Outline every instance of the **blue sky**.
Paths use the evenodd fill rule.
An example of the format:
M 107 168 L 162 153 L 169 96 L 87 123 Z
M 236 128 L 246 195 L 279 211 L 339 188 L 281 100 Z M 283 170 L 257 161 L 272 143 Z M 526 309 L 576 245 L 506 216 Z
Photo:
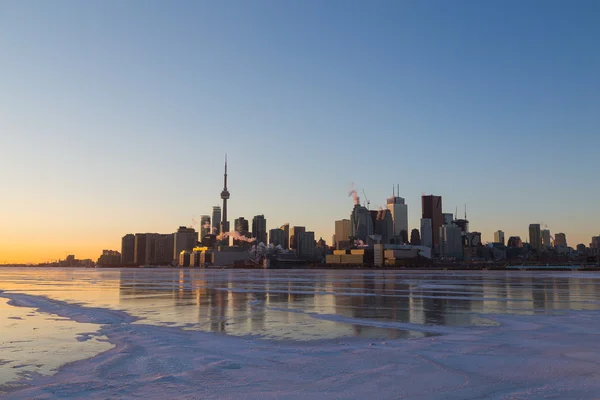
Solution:
M 599 231 L 597 158 L 600 147 L 600 3 L 593 1 L 451 1 L 249 1 L 231 2 L 89 1 L 29 2 L 9 1 L 0 3 L 0 166 L 3 193 L 0 199 L 0 261 L 52 259 L 70 252 L 95 258 L 102 248 L 120 248 L 120 237 L 127 232 L 172 232 L 180 225 L 189 225 L 220 202 L 224 152 L 229 156 L 230 219 L 264 213 L 269 229 L 283 224 L 304 225 L 330 242 L 335 220 L 349 217 L 353 203 L 346 195 L 352 182 L 367 193 L 372 208 L 383 206 L 395 183 L 409 204 L 409 228 L 419 227 L 421 192 L 442 195 L 445 212 L 467 204 L 472 227 L 490 241 L 494 229 L 526 238 L 528 223 L 543 222 L 554 232 L 565 232 L 570 245 L 586 242 Z M 41 242 L 31 251 L 32 231 Z

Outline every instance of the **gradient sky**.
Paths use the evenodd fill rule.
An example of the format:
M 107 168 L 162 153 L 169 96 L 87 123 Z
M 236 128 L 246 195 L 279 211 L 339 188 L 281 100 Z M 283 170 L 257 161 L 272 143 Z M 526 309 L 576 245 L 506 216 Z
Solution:
M 600 147 L 600 2 L 594 1 L 271 1 L 141 1 L 2 1 L 0 9 L 0 262 L 40 262 L 64 257 L 67 252 L 81 258 L 97 258 L 102 249 L 120 249 L 121 236 L 130 232 L 174 232 L 179 225 L 189 225 L 220 202 L 224 152 L 229 156 L 230 220 L 265 213 L 268 229 L 287 223 L 304 226 L 330 242 L 335 220 L 349 217 L 353 202 L 347 195 L 352 182 L 367 193 L 373 209 L 383 205 L 397 183 L 409 206 L 409 228 L 419 227 L 421 193 L 443 195 L 444 211 L 451 212 L 467 203 L 471 229 L 481 231 L 486 242 L 497 229 L 526 239 L 529 223 L 542 222 L 553 232 L 565 232 L 571 246 L 600 233 L 598 162 Z

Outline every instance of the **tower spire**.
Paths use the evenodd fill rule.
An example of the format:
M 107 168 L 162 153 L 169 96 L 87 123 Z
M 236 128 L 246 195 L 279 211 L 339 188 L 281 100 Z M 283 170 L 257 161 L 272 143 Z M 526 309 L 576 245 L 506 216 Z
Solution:
M 225 154 L 224 178 L 224 187 L 221 193 L 221 198 L 223 201 L 222 216 L 221 229 L 221 233 L 225 233 L 229 232 L 229 223 L 227 217 L 227 201 L 230 197 L 230 194 L 227 188 L 227 154 Z

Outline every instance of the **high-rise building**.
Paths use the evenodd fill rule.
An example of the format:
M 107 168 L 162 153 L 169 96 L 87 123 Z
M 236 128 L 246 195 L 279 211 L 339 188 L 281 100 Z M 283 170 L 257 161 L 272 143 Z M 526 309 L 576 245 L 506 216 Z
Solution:
M 210 233 L 217 235 L 220 233 L 221 217 L 221 207 L 219 206 L 213 206 L 212 215 L 212 232 Z
M 462 236 L 460 227 L 453 224 L 447 224 L 440 227 L 439 231 L 440 241 L 440 253 L 442 257 L 447 258 L 462 258 L 463 256 Z
M 211 217 L 207 215 L 203 215 L 201 216 L 200 227 L 200 237 L 203 238 L 212 232 L 211 221 Z
M 596 249 L 600 248 L 600 236 L 593 236 L 591 239 L 590 245 L 590 249 Z
M 367 208 L 356 203 L 352 212 L 350 220 L 351 222 L 351 236 L 366 243 L 369 236 L 373 234 L 373 227 L 372 218 Z
M 276 228 L 274 229 L 269 230 L 269 244 L 271 244 L 275 246 L 281 246 L 283 247 L 285 243 L 284 235 L 284 231 L 281 229 Z
M 302 259 L 311 260 L 314 258 L 316 245 L 314 236 L 314 232 L 296 232 L 297 241 L 298 245 L 297 252 L 298 257 Z
M 297 251 L 299 247 L 299 234 L 302 233 L 306 232 L 306 231 L 305 227 L 299 226 L 295 226 L 290 229 L 289 239 L 290 249 L 292 249 Z
M 404 198 L 395 195 L 387 199 L 387 208 L 390 212 L 393 223 L 392 235 L 399 236 L 402 230 L 408 232 L 408 207 L 406 203 Z
M 549 230 L 547 229 L 545 229 L 541 231 L 542 245 L 543 248 L 551 248 L 552 246 L 551 239 L 551 235 Z
M 389 244 L 393 236 L 393 225 L 392 212 L 388 209 L 380 209 L 376 214 L 374 224 L 374 234 L 381 236 L 381 244 Z
M 410 240 L 410 244 L 414 246 L 417 246 L 421 245 L 421 241 L 419 231 L 418 229 L 412 229 L 411 234 Z
M 234 231 L 235 231 L 245 236 L 249 234 L 249 221 L 247 220 L 243 217 L 240 217 L 234 220 Z
M 431 232 L 429 235 L 432 237 L 431 242 L 435 248 L 439 245 L 440 238 L 439 233 L 439 228 L 443 225 L 442 202 L 442 197 L 433 195 L 422 195 L 422 218 L 431 220 Z M 421 235 L 421 239 L 423 243 L 431 241 L 429 238 L 425 238 L 422 230 Z
M 135 235 L 131 234 L 127 234 L 122 238 L 121 257 L 121 265 L 125 266 L 129 265 L 133 265 L 135 261 Z
M 523 246 L 523 244 L 521 238 L 518 236 L 510 236 L 507 243 L 507 247 L 512 248 L 522 248 Z
M 224 188 L 221 194 L 221 198 L 223 201 L 222 216 L 222 220 L 220 228 L 220 233 L 229 233 L 229 223 L 227 213 L 227 202 L 230 197 L 230 193 L 227 188 L 227 156 L 225 156 L 224 184 Z
M 540 224 L 530 224 L 529 227 L 529 239 L 531 248 L 539 252 L 542 248 L 542 244 L 541 233 Z
M 432 248 L 433 246 L 432 235 L 432 223 L 431 219 L 426 218 L 422 218 L 421 221 L 421 245 L 427 247 Z
M 283 225 L 282 224 L 281 229 L 284 233 L 284 241 L 282 245 L 283 248 L 285 249 L 289 249 L 290 247 L 290 230 L 289 223 L 287 223 Z
M 137 233 L 135 234 L 134 253 L 134 264 L 140 266 L 146 264 L 146 244 L 147 234 Z
M 336 249 L 340 249 L 349 247 L 349 239 L 351 235 L 351 224 L 349 219 L 344 219 L 335 221 L 335 243 Z
M 443 213 L 443 224 L 445 225 L 449 225 L 453 223 L 454 219 L 454 215 L 451 213 Z
M 494 232 L 494 243 L 500 243 L 504 245 L 505 243 L 505 236 L 503 231 L 501 230 L 497 230 L 499 231 Z
M 167 265 L 172 263 L 174 259 L 174 242 L 175 234 L 152 234 L 147 236 L 150 240 L 147 244 L 147 263 L 153 265 Z
M 567 247 L 567 242 L 565 233 L 558 233 L 555 235 L 555 239 L 554 242 L 555 246 L 563 247 Z
M 264 215 L 258 215 L 253 217 L 252 224 L 252 237 L 256 238 L 256 244 L 262 243 L 267 244 L 267 237 L 266 220 Z
M 184 226 L 180 226 L 177 231 L 174 235 L 174 243 L 173 260 L 179 260 L 179 256 L 182 251 L 192 251 L 198 241 L 198 233 L 192 228 L 188 228 Z

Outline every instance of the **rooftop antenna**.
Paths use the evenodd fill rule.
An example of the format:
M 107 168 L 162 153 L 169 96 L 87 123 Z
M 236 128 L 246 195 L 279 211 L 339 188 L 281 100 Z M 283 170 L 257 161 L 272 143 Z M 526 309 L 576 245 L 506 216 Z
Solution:
M 458 219 L 457 207 L 456 205 L 455 212 L 455 219 Z
M 397 186 L 397 195 L 399 198 L 399 183 Z
M 467 220 L 467 211 L 466 202 L 464 208 L 465 206 L 465 215 L 464 219 Z
M 393 197 L 395 197 L 396 196 L 395 191 L 395 187 L 393 184 Z

